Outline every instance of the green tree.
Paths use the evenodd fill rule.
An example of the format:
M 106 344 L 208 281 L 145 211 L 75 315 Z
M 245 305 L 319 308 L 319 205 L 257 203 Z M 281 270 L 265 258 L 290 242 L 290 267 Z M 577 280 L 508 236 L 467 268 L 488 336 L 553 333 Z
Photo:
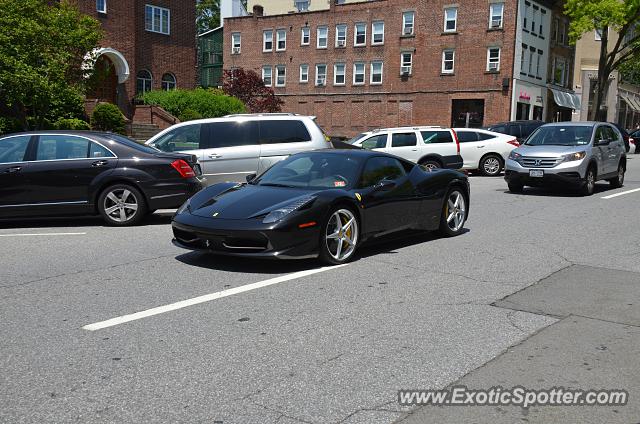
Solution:
M 95 48 L 102 35 L 98 21 L 81 13 L 73 6 L 64 0 L 59 3 L 45 0 L 0 0 L 0 118 L 6 121 L 16 122 L 23 130 L 44 128 L 61 118 L 77 118 L 82 112 L 77 105 L 81 105 L 85 75 L 82 65 L 86 54 Z
M 220 0 L 198 0 L 196 4 L 196 18 L 197 30 L 199 34 L 218 27 L 220 26 Z
M 570 27 L 570 39 L 574 43 L 585 33 L 596 30 L 601 33 L 598 75 L 595 91 L 594 105 L 589 120 L 607 120 L 600 109 L 610 76 L 613 71 L 625 68 L 628 63 L 637 63 L 640 59 L 640 28 L 637 24 L 640 20 L 640 0 L 566 0 L 565 7 L 565 12 L 571 20 Z M 617 39 L 610 39 L 609 29 L 618 33 Z

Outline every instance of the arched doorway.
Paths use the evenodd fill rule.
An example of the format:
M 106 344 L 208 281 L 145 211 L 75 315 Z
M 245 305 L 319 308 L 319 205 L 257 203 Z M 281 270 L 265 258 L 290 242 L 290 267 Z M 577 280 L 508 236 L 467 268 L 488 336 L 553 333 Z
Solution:
M 114 64 L 107 56 L 101 54 L 96 61 L 93 68 L 93 72 L 87 83 L 87 98 L 117 104 L 117 96 L 118 78 Z

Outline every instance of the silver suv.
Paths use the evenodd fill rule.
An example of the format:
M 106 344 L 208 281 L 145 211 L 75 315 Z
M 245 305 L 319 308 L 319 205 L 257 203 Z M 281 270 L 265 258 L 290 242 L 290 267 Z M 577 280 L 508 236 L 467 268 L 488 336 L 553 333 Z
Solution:
M 623 186 L 626 167 L 626 154 L 622 136 L 615 126 L 600 122 L 560 122 L 541 126 L 535 130 L 522 146 L 512 151 L 506 163 L 505 177 L 510 191 L 521 192 L 524 186 L 538 186 L 548 184 L 566 184 L 579 187 L 584 195 L 593 195 L 596 180 L 608 180 L 613 187 Z
M 244 182 L 249 174 L 259 174 L 275 163 L 294 153 L 332 147 L 313 117 L 287 113 L 275 113 L 273 114 L 238 114 L 217 118 L 189 121 L 175 125 L 161 132 L 145 143 L 166 152 L 184 152 L 197 155 L 208 184 L 229 181 Z

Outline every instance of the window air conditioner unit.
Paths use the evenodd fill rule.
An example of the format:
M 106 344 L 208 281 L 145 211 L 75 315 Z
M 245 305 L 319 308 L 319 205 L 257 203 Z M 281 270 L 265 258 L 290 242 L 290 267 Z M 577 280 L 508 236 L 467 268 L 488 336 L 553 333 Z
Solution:
M 233 47 L 232 51 L 234 55 L 235 54 L 239 54 L 240 52 L 240 47 Z
M 498 69 L 498 64 L 496 63 L 490 63 L 489 66 L 489 71 L 497 71 Z
M 407 35 L 411 35 L 413 33 L 413 29 L 408 27 L 406 28 L 404 28 L 404 34 Z
M 340 47 L 345 47 L 346 45 L 346 41 L 342 40 L 338 40 L 340 41 L 337 41 L 337 46 Z
M 316 83 L 319 86 L 323 86 L 325 85 L 326 79 L 325 77 L 318 77 Z
M 411 67 L 407 66 L 402 66 L 401 69 L 401 75 L 404 76 L 409 76 L 411 72 Z

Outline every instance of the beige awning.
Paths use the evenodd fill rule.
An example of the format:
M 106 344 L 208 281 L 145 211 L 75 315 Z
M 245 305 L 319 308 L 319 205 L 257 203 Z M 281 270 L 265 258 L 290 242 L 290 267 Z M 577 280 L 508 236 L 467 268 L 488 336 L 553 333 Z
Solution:
M 640 112 L 640 100 L 635 98 L 636 97 L 626 95 L 624 94 L 620 94 L 622 100 L 626 102 L 629 107 L 630 108 L 634 111 L 636 112 Z
M 581 103 L 580 99 L 577 95 L 573 93 L 550 88 L 553 94 L 554 100 L 558 106 L 572 109 L 577 110 L 581 110 Z

